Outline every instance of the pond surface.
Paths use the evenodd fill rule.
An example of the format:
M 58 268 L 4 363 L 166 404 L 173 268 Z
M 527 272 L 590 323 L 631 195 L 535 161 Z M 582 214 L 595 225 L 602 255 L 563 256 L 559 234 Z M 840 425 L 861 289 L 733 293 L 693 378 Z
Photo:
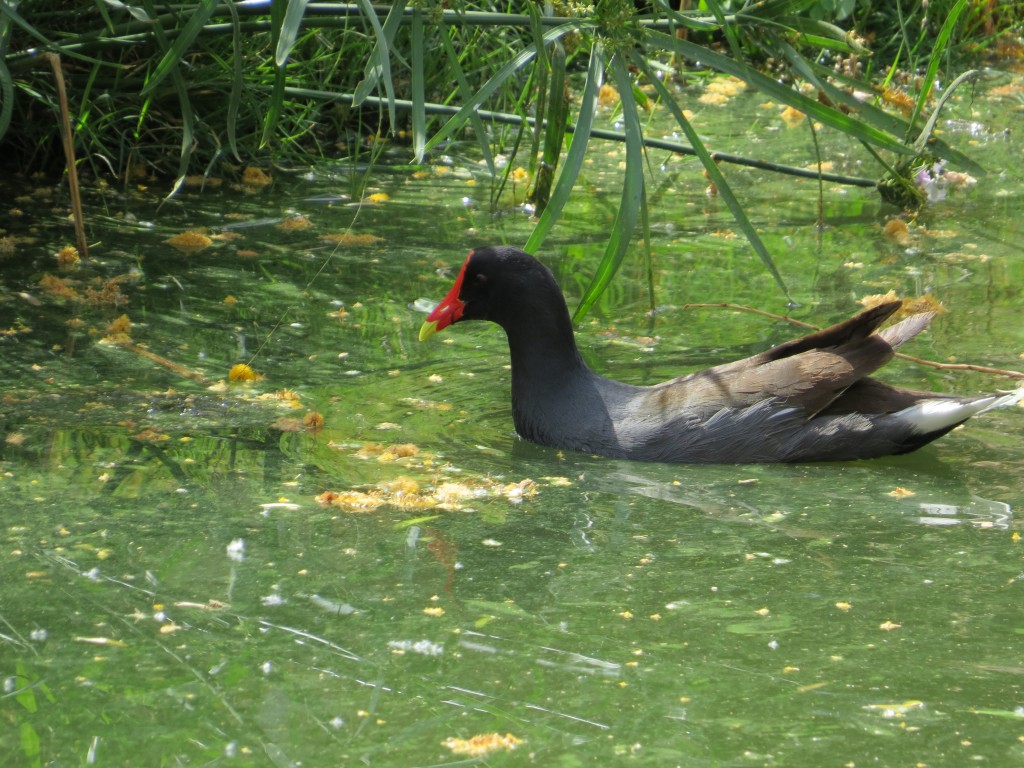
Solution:
M 1024 763 L 1024 555 L 1016 509 L 1024 502 L 1024 414 L 1018 409 L 989 413 L 915 455 L 863 463 L 733 467 L 628 463 L 541 448 L 518 441 L 511 428 L 506 340 L 498 327 L 464 323 L 422 344 L 416 338 L 427 307 L 446 293 L 468 249 L 480 244 L 524 242 L 531 223 L 508 191 L 491 213 L 492 182 L 465 144 L 427 168 L 376 167 L 362 189 L 362 169 L 339 163 L 303 176 L 277 172 L 269 186 L 188 190 L 161 206 L 162 183 L 89 192 L 91 259 L 62 272 L 53 254 L 73 237 L 59 189 L 6 185 L 0 303 L 3 444 L 0 448 L 0 751 L 7 765 L 501 765 L 577 766 L 599 759 L 614 765 L 1018 765 Z M 1020 98 L 993 90 L 958 102 L 945 137 L 980 160 L 991 173 L 928 207 L 906 232 L 883 233 L 889 211 L 874 191 L 824 184 L 820 230 L 818 185 L 733 167 L 727 170 L 800 306 L 790 314 L 819 326 L 849 316 L 870 293 L 934 294 L 949 310 L 905 351 L 924 358 L 1019 370 L 1024 352 L 1021 147 L 1015 134 Z M 651 314 L 641 247 L 577 334 L 586 357 L 603 374 L 646 384 L 756 352 L 801 332 L 788 324 L 733 310 L 683 308 L 686 303 L 733 302 L 785 314 L 787 305 L 692 161 L 651 153 L 655 313 Z M 618 195 L 619 148 L 598 144 L 582 191 L 542 254 L 574 306 L 599 258 Z M 789 126 L 755 95 L 742 94 L 727 108 L 694 104 L 696 124 L 714 147 L 806 166 L 815 160 L 807 126 Z M 1013 388 L 1013 379 L 896 362 L 882 378 L 901 385 L 967 394 Z M 822 149 L 838 173 L 874 175 L 863 149 L 835 138 Z M 193 229 L 213 238 L 204 248 L 183 251 L 165 241 Z M 261 380 L 226 382 L 237 363 L 249 363 Z M 474 756 L 472 737 L 490 735 L 494 753 Z

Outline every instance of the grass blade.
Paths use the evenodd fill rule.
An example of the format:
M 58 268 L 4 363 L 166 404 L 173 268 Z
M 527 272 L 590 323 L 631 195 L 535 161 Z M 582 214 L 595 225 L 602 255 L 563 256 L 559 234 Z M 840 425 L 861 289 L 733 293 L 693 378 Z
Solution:
M 193 148 L 194 118 L 187 85 L 178 65 L 178 58 L 171 59 L 166 74 L 170 76 L 173 87 L 178 97 L 180 109 L 182 142 L 177 176 L 171 190 L 165 199 L 173 197 L 181 187 L 187 174 Z M 153 34 L 158 44 L 165 50 L 169 52 L 173 50 L 173 46 L 168 47 L 168 41 L 162 26 L 158 24 L 153 26 Z M 146 0 L 144 8 L 152 16 L 156 16 L 152 0 Z M 152 90 L 152 80 L 143 88 L 142 93 Z M 168 60 L 166 53 L 161 63 Z
M 611 71 L 616 87 L 619 91 L 626 142 L 626 164 L 624 175 L 622 196 L 605 252 L 592 280 L 582 297 L 573 315 L 574 322 L 581 319 L 599 298 L 613 278 L 624 258 L 636 225 L 642 201 L 644 184 L 643 167 L 643 135 L 636 102 L 633 96 L 632 81 L 625 62 L 621 55 L 615 55 L 610 65 Z
M 652 324 L 656 307 L 653 256 L 651 245 L 648 199 L 645 186 L 642 190 L 640 203 L 641 229 L 644 251 L 644 263 L 646 267 L 650 316 Z
M 447 30 L 441 30 L 440 38 L 450 65 L 454 72 L 460 97 L 464 102 L 468 102 L 472 97 L 472 90 L 461 64 L 460 60 L 453 46 Z M 497 170 L 492 151 L 487 139 L 487 134 L 482 120 L 477 112 L 473 110 L 470 114 L 469 120 L 483 157 L 491 174 L 496 176 Z
M 425 152 L 426 134 L 425 94 L 424 30 L 422 9 L 414 6 L 411 24 L 411 97 L 412 102 L 411 121 L 414 156 L 414 162 L 418 164 L 423 162 Z
M 772 258 L 714 160 L 666 86 L 651 71 L 645 60 L 639 56 L 634 56 L 634 63 L 647 77 L 654 87 L 662 101 L 669 109 L 680 126 L 704 167 L 710 179 L 716 186 L 719 196 L 725 201 L 738 225 L 770 273 L 788 301 L 792 301 L 785 283 Z
M 544 130 L 543 148 L 541 158 L 534 180 L 532 198 L 538 212 L 543 213 L 549 201 L 552 185 L 566 138 L 566 128 L 568 121 L 569 101 L 566 90 L 566 53 L 560 41 L 555 41 L 551 46 L 548 57 L 550 72 Z
M 14 94 L 12 78 L 4 60 L 0 58 L 0 141 L 4 137 L 10 125 L 13 111 L 13 98 Z
M 543 43 L 543 27 L 540 21 L 539 4 L 530 4 L 530 29 L 537 55 L 533 63 L 531 71 L 515 104 L 515 111 L 524 117 L 527 113 L 527 107 L 532 104 L 532 111 L 536 118 L 529 133 L 531 139 L 528 154 L 528 175 L 536 184 L 542 165 L 540 150 L 541 140 L 544 130 L 545 119 L 552 119 L 547 109 L 551 99 L 552 54 L 557 43 L 552 43 L 550 48 Z M 519 158 L 522 135 L 516 139 L 516 147 L 510 157 Z M 506 165 L 505 177 L 502 181 L 502 187 L 512 170 L 510 163 Z
M 776 101 L 791 106 L 807 115 L 846 134 L 879 147 L 903 154 L 912 154 L 913 150 L 891 135 L 824 105 L 773 79 L 756 71 L 747 65 L 699 45 L 651 29 L 648 33 L 649 40 L 668 50 L 701 62 L 719 71 L 741 79 Z
M 55 46 L 54 43 L 17 13 L 16 7 L 7 2 L 0 2 L 0 16 L 19 27 L 34 39 L 43 44 L 47 48 L 62 54 L 66 53 L 59 46 Z
M 229 3 L 228 7 L 232 18 L 232 79 L 225 127 L 227 142 L 232 155 L 236 161 L 242 162 L 237 143 L 237 132 L 238 118 L 244 81 L 242 41 L 238 11 L 233 3 Z
M 277 128 L 277 124 L 283 109 L 285 90 L 285 67 L 275 67 L 271 91 L 266 103 L 266 112 L 263 119 L 263 126 L 258 147 L 261 151 L 269 146 Z M 276 48 L 277 39 L 284 22 L 284 6 L 279 3 L 271 3 L 271 24 L 274 48 Z
M 525 252 L 535 254 L 545 240 L 548 233 L 560 217 L 566 203 L 570 197 L 584 161 L 595 114 L 597 110 L 599 92 L 603 81 L 604 67 L 604 54 L 600 43 L 596 41 L 591 50 L 587 76 L 583 90 L 576 124 L 562 168 L 547 204 L 524 247 Z
M 807 80 L 817 85 L 834 104 L 843 104 L 855 111 L 862 120 L 894 135 L 911 133 L 911 128 L 908 122 L 879 108 L 868 102 L 860 102 L 848 90 L 870 91 L 870 86 L 853 78 L 846 77 L 830 68 L 801 58 L 800 61 L 807 65 L 811 75 Z M 966 155 L 952 147 L 940 137 L 931 136 L 928 148 L 931 153 L 952 163 L 975 175 L 981 176 L 986 173 L 983 167 Z M 852 88 L 846 89 L 838 87 L 830 82 L 829 77 L 834 77 L 841 83 L 845 83 Z
M 979 70 L 968 70 L 957 77 L 945 90 L 939 99 L 930 116 L 913 146 L 919 152 L 925 152 L 929 147 L 929 142 L 942 109 L 947 101 L 961 84 L 979 78 L 983 73 Z
M 855 53 L 861 56 L 870 56 L 871 52 L 857 41 L 854 35 L 830 23 L 821 20 L 798 16 L 791 16 L 778 20 L 787 33 L 791 30 L 797 32 L 803 41 L 811 45 L 845 53 Z
M 731 52 L 734 58 L 741 61 L 743 57 L 742 49 L 736 33 L 736 24 L 731 24 L 726 20 L 725 15 L 720 3 L 715 0 L 704 0 L 705 3 L 717 22 L 720 30 L 724 33 Z
M 464 125 L 469 116 L 483 103 L 493 95 L 510 77 L 536 57 L 538 51 L 534 45 L 529 45 L 516 55 L 495 73 L 460 109 L 426 144 L 426 150 L 429 151 L 438 144 Z M 544 42 L 548 43 L 559 38 L 567 33 L 577 29 L 577 22 L 572 22 L 549 29 L 544 35 Z
M 370 0 L 359 0 L 359 4 L 372 27 L 376 38 L 376 45 L 365 68 L 364 79 L 357 87 L 355 93 L 357 101 L 356 106 L 377 87 L 378 83 L 382 81 L 384 86 L 391 129 L 394 130 L 396 123 L 395 95 L 390 62 L 392 51 L 391 42 L 402 18 L 407 0 L 398 0 L 392 6 L 382 28 Z
M 946 54 L 946 46 L 960 16 L 967 5 L 967 0 L 958 0 L 947 16 L 936 38 L 922 82 L 922 87 L 909 122 L 911 127 L 915 124 L 927 103 L 942 56 Z
M 174 71 L 178 71 L 178 65 L 186 52 L 199 34 L 218 4 L 218 0 L 201 0 L 170 46 L 165 49 L 165 53 L 156 67 L 153 74 L 142 90 L 140 95 L 146 95 L 150 93 L 169 75 Z M 154 27 L 154 35 L 162 39 L 162 44 L 167 44 L 161 25 L 157 24 Z M 149 12 L 155 16 L 150 6 Z
M 287 9 L 279 32 L 275 55 L 275 65 L 282 68 L 286 62 L 300 30 L 306 7 L 310 0 L 288 0 Z

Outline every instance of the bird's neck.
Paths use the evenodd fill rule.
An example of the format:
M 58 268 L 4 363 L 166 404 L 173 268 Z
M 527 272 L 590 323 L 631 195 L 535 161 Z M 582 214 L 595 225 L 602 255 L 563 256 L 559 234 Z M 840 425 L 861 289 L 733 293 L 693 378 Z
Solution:
M 554 343 L 547 339 L 535 338 L 520 344 L 509 340 L 512 373 L 513 395 L 524 393 L 529 389 L 543 390 L 561 387 L 576 377 L 590 373 L 574 342 L 570 345 Z
M 502 323 L 508 339 L 512 369 L 513 395 L 531 387 L 545 389 L 551 386 L 562 386 L 574 377 L 588 374 L 589 370 L 583 361 L 576 344 L 571 321 L 563 300 L 559 305 L 547 306 L 531 314 L 517 315 L 511 322 Z
M 578 427 L 579 413 L 600 413 L 599 378 L 584 362 L 577 347 L 567 309 L 557 316 L 523 318 L 519 324 L 505 327 L 509 343 L 512 373 L 511 378 L 512 411 L 517 433 L 524 438 L 541 444 L 560 445 L 561 436 L 573 434 Z

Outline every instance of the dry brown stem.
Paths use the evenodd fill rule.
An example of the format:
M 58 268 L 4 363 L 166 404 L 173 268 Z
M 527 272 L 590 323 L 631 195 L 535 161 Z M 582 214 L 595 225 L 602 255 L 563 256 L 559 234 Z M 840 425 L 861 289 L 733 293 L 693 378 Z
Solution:
M 58 94 L 61 113 L 60 125 L 67 165 L 69 186 L 78 252 L 82 259 L 88 258 L 88 245 L 84 225 L 84 218 L 74 150 L 74 140 L 71 126 L 70 113 L 61 61 L 59 55 L 47 52 L 43 57 L 50 62 L 53 70 Z

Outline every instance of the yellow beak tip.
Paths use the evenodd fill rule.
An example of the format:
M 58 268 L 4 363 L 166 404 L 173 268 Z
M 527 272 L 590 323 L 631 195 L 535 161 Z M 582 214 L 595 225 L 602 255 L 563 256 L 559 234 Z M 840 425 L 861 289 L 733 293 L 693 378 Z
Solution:
M 420 341 L 425 341 L 437 332 L 437 321 L 426 321 L 421 327 L 418 337 Z

